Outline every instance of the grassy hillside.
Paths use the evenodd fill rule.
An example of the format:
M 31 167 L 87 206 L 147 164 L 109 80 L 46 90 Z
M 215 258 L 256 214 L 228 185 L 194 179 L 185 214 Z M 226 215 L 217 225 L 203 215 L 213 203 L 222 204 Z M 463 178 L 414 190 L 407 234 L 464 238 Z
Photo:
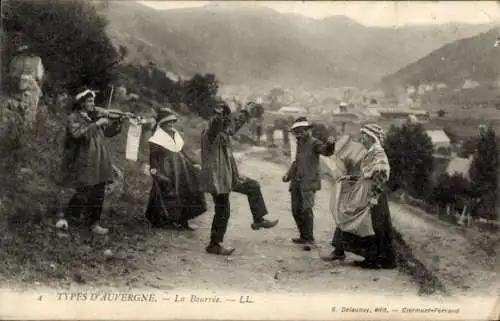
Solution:
M 103 224 L 111 228 L 110 241 L 99 240 L 95 244 L 87 231 L 78 226 L 70 226 L 69 235 L 65 237 L 59 237 L 54 225 L 58 217 L 58 213 L 64 209 L 73 191 L 60 187 L 58 183 L 65 121 L 65 112 L 61 110 L 52 112 L 43 107 L 35 130 L 23 132 L 20 137 L 14 129 L 20 128 L 20 119 L 17 114 L 6 111 L 7 99 L 0 95 L 0 106 L 4 112 L 0 121 L 0 133 L 3 142 L 11 142 L 11 144 L 2 144 L 0 155 L 3 160 L 0 170 L 3 182 L 0 191 L 0 230 L 2 234 L 0 241 L 0 280 L 2 284 L 8 280 L 17 280 L 23 284 L 46 283 L 57 287 L 77 283 L 84 283 L 97 279 L 123 277 L 137 268 L 137 264 L 145 259 L 146 252 L 154 249 L 144 249 L 144 243 L 151 230 L 143 215 L 149 195 L 151 180 L 143 171 L 143 165 L 148 163 L 147 139 L 151 133 L 146 129 L 143 133 L 143 138 L 138 162 L 133 162 L 125 159 L 125 149 L 127 130 L 126 124 L 122 133 L 108 142 L 112 152 L 113 163 L 124 173 L 124 180 L 118 179 L 114 189 L 108 192 L 103 213 Z M 186 144 L 194 152 L 198 148 L 199 134 L 204 121 L 191 115 L 190 117 L 181 116 L 179 126 L 183 131 Z M 106 258 L 103 254 L 103 249 L 111 249 L 115 255 L 111 258 Z M 136 105 L 134 111 L 148 113 L 149 109 L 140 110 Z M 114 107 L 128 110 L 128 106 L 114 105 Z

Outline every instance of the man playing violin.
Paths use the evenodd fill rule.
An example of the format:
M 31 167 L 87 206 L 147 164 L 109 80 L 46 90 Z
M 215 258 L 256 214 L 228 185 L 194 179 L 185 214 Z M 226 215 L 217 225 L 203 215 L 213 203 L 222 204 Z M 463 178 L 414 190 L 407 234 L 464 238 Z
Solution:
M 114 175 L 109 151 L 104 138 L 116 136 L 121 130 L 123 117 L 111 117 L 106 109 L 95 106 L 95 92 L 87 88 L 81 88 L 76 94 L 72 110 L 68 118 L 64 147 L 64 152 L 62 170 L 63 175 L 62 184 L 66 187 L 75 188 L 76 192 L 71 199 L 67 207 L 66 216 L 71 220 L 78 219 L 82 213 L 87 212 L 84 219 L 87 226 L 96 234 L 108 234 L 108 229 L 99 225 L 107 185 L 113 182 Z

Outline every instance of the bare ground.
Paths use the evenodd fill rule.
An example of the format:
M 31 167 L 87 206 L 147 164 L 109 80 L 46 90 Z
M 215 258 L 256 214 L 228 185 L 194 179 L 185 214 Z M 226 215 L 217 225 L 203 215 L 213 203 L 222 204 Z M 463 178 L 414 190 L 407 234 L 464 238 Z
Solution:
M 4 286 L 47 287 L 60 289 L 93 288 L 144 289 L 149 288 L 164 290 L 196 289 L 213 291 L 222 290 L 268 292 L 330 292 L 396 295 L 420 295 L 421 279 L 430 274 L 446 286 L 451 294 L 498 294 L 497 256 L 486 253 L 475 244 L 446 226 L 429 221 L 401 204 L 390 204 L 394 224 L 421 264 L 409 269 L 373 271 L 362 270 L 344 264 L 323 262 L 319 258 L 319 253 L 326 254 L 331 250 L 330 243 L 334 226 L 329 209 L 329 183 L 325 181 L 323 190 L 318 192 L 315 213 L 315 233 L 320 249 L 305 253 L 290 240 L 297 232 L 290 210 L 290 202 L 286 184 L 280 181 L 286 167 L 256 156 L 247 156 L 239 160 L 241 173 L 260 181 L 271 216 L 281 219 L 279 225 L 272 230 L 254 231 L 250 228 L 251 216 L 246 198 L 238 194 L 232 194 L 232 214 L 225 243 L 237 249 L 234 255 L 228 258 L 209 255 L 204 252 L 210 233 L 210 225 L 213 214 L 212 208 L 194 222 L 200 228 L 194 232 L 162 231 L 150 229 L 143 216 L 149 190 L 147 185 L 143 185 L 140 197 L 109 206 L 104 222 L 113 229 L 108 244 L 87 245 L 81 239 L 86 237 L 74 232 L 72 239 L 59 239 L 54 235 L 50 246 L 45 246 L 42 253 L 30 253 L 31 244 L 37 240 L 37 235 L 50 233 L 51 226 L 38 225 L 27 233 L 23 246 L 14 247 L 9 232 L 2 237 L 4 255 L 8 259 L 10 249 L 19 249 L 11 255 L 20 258 L 18 264 L 2 259 L 0 281 Z M 110 248 L 115 254 L 107 259 L 103 254 L 103 248 Z M 123 219 L 120 225 L 113 225 L 113 220 Z M 348 255 L 348 261 L 356 257 Z

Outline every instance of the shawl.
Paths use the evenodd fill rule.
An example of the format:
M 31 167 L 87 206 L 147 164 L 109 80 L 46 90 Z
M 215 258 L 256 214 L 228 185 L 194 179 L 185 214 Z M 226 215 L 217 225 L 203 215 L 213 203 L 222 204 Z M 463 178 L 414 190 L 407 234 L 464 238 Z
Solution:
M 384 173 L 388 181 L 390 174 L 390 167 L 388 159 L 386 154 L 382 146 L 377 142 L 372 145 L 365 155 L 361 161 L 361 170 L 363 177 L 368 178 L 372 178 L 374 174 L 378 171 Z
M 172 152 L 177 153 L 183 149 L 184 143 L 183 139 L 177 130 L 173 128 L 174 134 L 174 138 L 158 126 L 155 132 L 152 136 L 148 141 L 148 142 L 156 144 Z

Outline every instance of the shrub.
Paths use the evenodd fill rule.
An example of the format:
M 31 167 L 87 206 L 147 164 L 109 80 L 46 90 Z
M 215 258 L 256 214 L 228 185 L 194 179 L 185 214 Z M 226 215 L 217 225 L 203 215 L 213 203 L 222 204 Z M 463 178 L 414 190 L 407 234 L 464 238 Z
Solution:
M 50 77 L 45 91 L 52 91 L 56 87 L 64 87 L 72 91 L 82 85 L 88 85 L 104 90 L 114 77 L 115 68 L 122 58 L 109 39 L 105 30 L 108 23 L 105 17 L 101 16 L 91 2 L 80 0 L 56 0 L 50 1 L 28 0 L 10 0 L 2 3 L 3 22 L 6 30 L 10 36 L 9 45 L 11 53 L 17 40 L 15 36 L 16 33 L 33 48 L 41 57 Z
M 413 124 L 407 123 L 399 127 L 392 126 L 387 134 L 385 144 L 385 148 L 391 167 L 391 176 L 389 184 L 394 190 L 398 185 L 417 197 L 424 197 L 429 190 L 430 186 L 430 178 L 434 168 L 433 157 L 433 146 L 431 141 L 421 124 Z

